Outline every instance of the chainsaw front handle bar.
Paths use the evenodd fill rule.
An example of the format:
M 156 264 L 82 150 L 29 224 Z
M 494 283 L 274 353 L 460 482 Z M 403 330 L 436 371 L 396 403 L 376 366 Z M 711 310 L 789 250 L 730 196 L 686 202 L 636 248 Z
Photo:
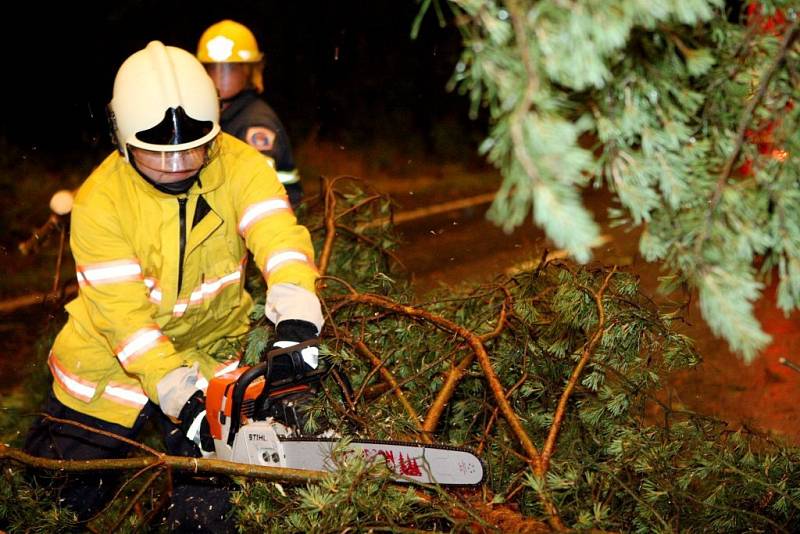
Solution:
M 274 349 L 267 353 L 266 360 L 250 368 L 239 377 L 234 386 L 232 398 L 230 430 L 227 439 L 228 444 L 232 446 L 236 435 L 241 427 L 241 412 L 246 392 L 249 386 L 260 377 L 264 376 L 264 388 L 255 401 L 256 403 L 263 402 L 275 388 L 279 388 L 288 384 L 299 385 L 317 380 L 328 371 L 327 366 L 320 357 L 320 365 L 317 370 L 309 373 L 299 381 L 296 377 L 291 377 L 272 383 L 270 379 L 271 371 L 271 363 L 274 358 L 284 355 L 289 355 L 293 352 L 298 352 L 309 346 L 318 346 L 320 342 L 317 337 L 285 348 Z

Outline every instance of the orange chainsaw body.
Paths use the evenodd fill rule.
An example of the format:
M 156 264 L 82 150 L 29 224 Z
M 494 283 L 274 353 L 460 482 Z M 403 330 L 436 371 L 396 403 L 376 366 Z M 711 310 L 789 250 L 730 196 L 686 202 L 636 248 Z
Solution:
M 209 383 L 206 394 L 206 416 L 209 424 L 212 437 L 219 440 L 226 439 L 227 436 L 223 437 L 223 424 L 231 417 L 233 388 L 239 378 L 250 367 L 242 366 L 232 371 L 213 378 Z M 245 393 L 244 399 L 254 401 L 263 391 L 265 380 L 261 377 L 249 385 Z
M 206 392 L 206 416 L 209 423 L 212 438 L 219 440 L 228 440 L 227 431 L 230 426 L 230 420 L 233 403 L 232 399 L 234 387 L 241 376 L 251 368 L 247 366 L 240 366 L 234 370 L 211 379 Z M 262 375 L 250 383 L 244 393 L 243 402 L 249 404 L 256 400 L 263 392 L 265 385 L 265 380 Z M 307 384 L 280 388 L 269 392 L 270 398 L 308 389 Z M 238 415 L 241 426 L 250 422 L 248 414 L 253 411 L 241 410 Z

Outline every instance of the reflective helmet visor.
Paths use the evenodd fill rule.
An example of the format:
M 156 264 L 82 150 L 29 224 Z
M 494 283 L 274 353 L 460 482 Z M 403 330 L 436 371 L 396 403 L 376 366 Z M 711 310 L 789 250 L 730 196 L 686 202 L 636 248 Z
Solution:
M 204 66 L 209 75 L 212 79 L 218 91 L 220 99 L 225 100 L 235 96 L 250 85 L 253 67 L 250 63 L 205 63 Z

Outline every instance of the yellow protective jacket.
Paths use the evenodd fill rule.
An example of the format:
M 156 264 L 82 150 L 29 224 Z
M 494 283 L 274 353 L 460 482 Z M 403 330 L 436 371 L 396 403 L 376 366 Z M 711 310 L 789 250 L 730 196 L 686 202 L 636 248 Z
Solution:
M 198 364 L 206 380 L 225 369 L 210 356 L 232 337 L 246 332 L 253 301 L 244 289 L 244 266 L 249 248 L 268 284 L 295 284 L 313 293 L 317 276 L 308 229 L 298 224 L 275 172 L 263 163 L 263 155 L 228 134 L 219 134 L 211 150 L 212 158 L 188 193 L 178 196 L 162 193 L 146 182 L 117 152 L 111 155 L 85 180 L 76 197 L 71 217 L 71 243 L 80 288 L 78 296 L 67 305 L 68 321 L 55 340 L 49 359 L 55 396 L 67 406 L 88 415 L 130 427 L 148 399 L 158 404 L 157 384 L 171 369 Z

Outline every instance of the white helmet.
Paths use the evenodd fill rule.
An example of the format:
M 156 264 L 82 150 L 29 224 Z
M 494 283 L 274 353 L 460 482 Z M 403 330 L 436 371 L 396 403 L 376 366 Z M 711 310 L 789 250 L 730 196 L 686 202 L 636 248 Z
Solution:
M 129 162 L 128 146 L 154 151 L 168 152 L 181 151 L 197 147 L 209 142 L 219 133 L 219 103 L 215 86 L 202 64 L 189 52 L 153 40 L 143 49 L 130 56 L 121 66 L 114 81 L 113 97 L 109 105 L 110 117 L 115 138 L 121 152 Z

